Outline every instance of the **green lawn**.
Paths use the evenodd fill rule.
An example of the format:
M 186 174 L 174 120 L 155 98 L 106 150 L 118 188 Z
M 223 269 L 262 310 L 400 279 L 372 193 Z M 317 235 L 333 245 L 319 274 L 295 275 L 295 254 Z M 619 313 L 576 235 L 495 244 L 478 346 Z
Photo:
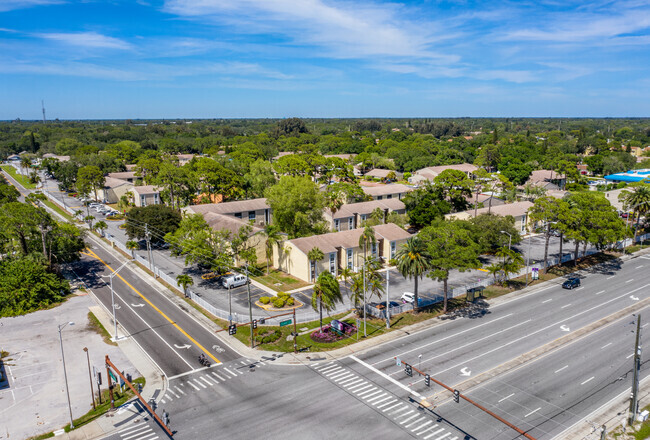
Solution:
M 36 185 L 30 182 L 28 177 L 17 173 L 17 170 L 13 166 L 9 165 L 2 165 L 1 168 L 9 174 L 13 178 L 22 186 L 26 189 L 35 189 Z
M 45 200 L 43 203 L 51 209 L 55 211 L 69 221 L 74 223 L 75 221 L 72 216 L 50 200 Z

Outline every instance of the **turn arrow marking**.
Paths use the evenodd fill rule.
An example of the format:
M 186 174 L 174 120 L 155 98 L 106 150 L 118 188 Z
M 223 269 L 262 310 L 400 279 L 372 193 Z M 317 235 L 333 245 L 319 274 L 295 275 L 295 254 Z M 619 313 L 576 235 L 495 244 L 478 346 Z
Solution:
M 460 371 L 462 376 L 470 376 L 471 374 L 471 372 L 467 367 L 463 367 Z
M 570 328 L 568 326 L 564 325 L 563 324 L 560 328 L 561 330 L 565 332 L 569 332 L 570 330 Z
M 145 304 L 139 303 L 141 304 L 131 304 L 132 307 L 144 307 Z
M 183 345 L 184 346 L 179 346 L 176 344 L 173 345 L 178 349 L 187 349 L 191 348 L 191 345 L 187 344 Z
M 638 301 L 639 299 L 639 298 L 633 295 L 630 295 L 630 299 L 635 300 L 633 301 Z

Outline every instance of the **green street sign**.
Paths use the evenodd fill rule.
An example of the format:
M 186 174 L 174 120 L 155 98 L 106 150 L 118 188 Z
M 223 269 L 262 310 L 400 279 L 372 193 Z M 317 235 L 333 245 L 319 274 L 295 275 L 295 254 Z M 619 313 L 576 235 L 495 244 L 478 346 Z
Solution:
M 118 379 L 117 378 L 110 369 L 109 371 L 108 369 L 109 375 L 110 375 L 112 380 L 113 380 L 113 382 L 117 383 Z
M 281 328 L 283 326 L 290 325 L 292 323 L 292 319 L 287 319 L 289 320 L 281 321 L 280 323 Z

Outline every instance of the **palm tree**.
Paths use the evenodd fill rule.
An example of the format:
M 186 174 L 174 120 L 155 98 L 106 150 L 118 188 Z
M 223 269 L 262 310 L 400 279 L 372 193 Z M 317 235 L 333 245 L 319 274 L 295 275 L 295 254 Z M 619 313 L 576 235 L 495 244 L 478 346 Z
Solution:
M 192 277 L 186 274 L 179 274 L 176 278 L 177 284 L 183 289 L 185 297 L 188 297 L 187 292 L 187 287 L 193 285 L 194 281 Z
M 319 311 L 320 319 L 320 330 L 323 331 L 323 308 L 329 312 L 334 310 L 336 302 L 343 302 L 343 298 L 341 294 L 339 284 L 330 272 L 323 272 L 318 277 L 313 289 L 312 300 L 312 307 L 315 311 Z
M 640 184 L 636 186 L 633 191 L 623 191 L 619 197 L 619 200 L 623 201 L 625 208 L 633 210 L 636 214 L 636 221 L 634 235 L 634 241 L 635 243 L 641 216 L 650 211 L 650 185 L 646 184 Z
M 428 253 L 426 244 L 417 237 L 412 237 L 405 242 L 400 248 L 396 254 L 397 266 L 398 271 L 406 278 L 414 278 L 414 309 L 416 313 L 419 312 L 418 281 L 430 268 L 432 256 Z
M 375 244 L 376 242 L 375 232 L 373 228 L 369 226 L 365 226 L 363 231 L 359 238 L 359 246 L 363 247 L 364 253 L 364 263 L 362 267 L 363 281 L 363 308 L 364 330 L 364 337 L 368 336 L 367 335 L 366 330 L 366 271 L 367 253 L 367 249 L 370 244 Z
M 344 285 L 347 291 L 348 285 L 348 280 L 352 278 L 353 274 L 353 273 L 352 269 L 351 269 L 346 266 L 346 267 L 339 269 L 338 276 L 339 274 L 339 278 L 343 279 Z
M 31 169 L 32 165 L 32 162 L 29 156 L 24 156 L 21 158 L 20 165 L 22 171 L 23 169 L 23 173 L 24 175 L 24 170 L 28 170 Z
M 135 258 L 134 251 L 138 249 L 139 249 L 140 246 L 136 241 L 130 240 L 126 242 L 126 245 L 127 249 L 131 250 L 132 254 L 132 258 Z
M 497 257 L 502 258 L 502 260 L 488 267 L 489 272 L 494 275 L 496 282 L 496 274 L 499 272 L 503 274 L 503 285 L 508 280 L 510 275 L 515 274 L 523 267 L 524 263 L 523 257 L 517 251 L 503 247 L 497 250 L 496 255 Z
M 313 281 L 315 282 L 317 278 L 317 263 L 324 258 L 324 253 L 317 247 L 313 247 L 308 253 L 308 258 L 312 266 L 313 264 L 313 270 L 311 276 Z
M 107 224 L 103 221 L 101 220 L 97 222 L 96 222 L 93 227 L 94 230 L 99 230 L 102 237 L 104 236 L 104 232 L 103 231 L 107 228 Z
M 95 219 L 95 217 L 91 215 L 87 215 L 83 220 L 89 223 L 89 228 L 93 229 L 92 228 L 93 222 Z
M 267 224 L 264 229 L 265 241 L 265 245 L 267 269 L 267 275 L 269 275 L 269 261 L 273 259 L 273 249 L 282 239 L 282 235 L 278 227 L 274 225 Z

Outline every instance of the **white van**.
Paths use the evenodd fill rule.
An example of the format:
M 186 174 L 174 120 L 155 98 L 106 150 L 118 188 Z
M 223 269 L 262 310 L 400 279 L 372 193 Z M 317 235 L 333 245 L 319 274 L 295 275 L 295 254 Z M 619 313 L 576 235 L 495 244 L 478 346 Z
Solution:
M 222 280 L 222 284 L 224 288 L 229 289 L 236 287 L 242 286 L 246 284 L 246 275 L 236 274 L 237 273 L 226 276 Z
M 415 299 L 415 294 L 411 292 L 404 292 L 401 297 L 401 300 L 405 302 L 406 303 L 413 303 Z

